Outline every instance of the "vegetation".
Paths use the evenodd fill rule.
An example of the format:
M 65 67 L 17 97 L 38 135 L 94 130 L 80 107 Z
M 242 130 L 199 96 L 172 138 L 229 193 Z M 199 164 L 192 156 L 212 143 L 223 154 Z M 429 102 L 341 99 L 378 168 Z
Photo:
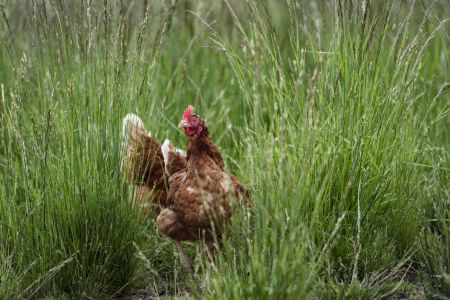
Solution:
M 275 1 L 112 1 L 1 1 L 0 97 L 0 299 L 46 298 L 109 298 L 143 289 L 150 295 L 190 296 L 217 299 L 365 299 L 396 296 L 408 297 L 421 296 L 446 299 L 450 297 L 450 67 L 449 7 L 447 1 Z M 200 245 L 190 246 L 188 255 L 196 260 L 196 272 L 191 276 L 182 271 L 173 244 L 156 232 L 154 222 L 130 207 L 130 189 L 120 171 L 120 121 L 129 111 L 139 114 L 157 139 L 169 138 L 177 145 L 184 145 L 185 139 L 175 126 L 187 104 L 193 104 L 198 112 L 207 119 L 215 143 L 219 146 L 229 169 L 252 188 L 253 208 L 242 207 L 234 214 L 231 232 L 214 266 L 202 260 Z

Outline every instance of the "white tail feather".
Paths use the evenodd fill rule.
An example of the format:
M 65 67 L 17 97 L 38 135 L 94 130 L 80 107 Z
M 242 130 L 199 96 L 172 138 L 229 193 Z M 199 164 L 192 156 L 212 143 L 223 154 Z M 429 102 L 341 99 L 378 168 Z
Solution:
M 123 165 L 126 153 L 130 150 L 130 142 L 134 129 L 136 129 L 140 131 L 146 133 L 145 129 L 144 124 L 140 118 L 136 115 L 132 113 L 128 113 L 125 117 L 122 122 L 121 148 L 122 157 L 121 164 L 121 169 L 123 172 Z M 150 134 L 147 135 L 151 136 Z
M 122 138 L 123 138 L 130 135 L 130 132 L 133 127 L 136 128 L 143 130 L 145 133 L 145 128 L 143 123 L 141 119 L 136 115 L 132 113 L 128 113 L 125 117 L 122 122 Z
M 164 166 L 166 171 L 166 173 L 168 173 L 168 169 L 167 167 L 169 160 L 169 152 L 170 152 L 172 147 L 170 141 L 171 140 L 166 139 L 161 147 L 161 151 L 163 155 L 164 162 Z

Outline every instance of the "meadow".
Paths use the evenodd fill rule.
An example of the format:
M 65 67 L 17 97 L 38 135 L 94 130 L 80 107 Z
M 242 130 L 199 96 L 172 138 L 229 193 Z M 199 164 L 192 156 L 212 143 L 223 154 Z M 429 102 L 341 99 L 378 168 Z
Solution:
M 285 0 L 141 1 L 0 0 L 2 43 L 0 49 L 0 299 L 109 299 L 131 297 L 185 297 L 215 299 L 450 299 L 450 3 L 446 1 Z M 239 207 L 234 214 L 230 233 L 214 265 L 205 260 L 199 244 L 188 245 L 188 255 L 195 263 L 195 272 L 189 275 L 182 269 L 173 242 L 156 232 L 154 217 L 145 217 L 130 206 L 131 190 L 120 170 L 122 118 L 130 111 L 139 115 L 157 140 L 169 139 L 181 148 L 187 140 L 177 126 L 183 111 L 189 103 L 207 120 L 213 139 L 229 168 L 252 190 L 253 207 Z

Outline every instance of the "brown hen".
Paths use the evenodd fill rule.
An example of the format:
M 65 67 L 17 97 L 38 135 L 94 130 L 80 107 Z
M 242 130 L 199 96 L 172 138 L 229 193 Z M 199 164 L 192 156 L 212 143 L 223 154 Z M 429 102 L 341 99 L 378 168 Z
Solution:
M 162 211 L 157 218 L 158 231 L 175 240 L 178 249 L 180 253 L 181 261 L 186 268 L 191 269 L 191 265 L 183 251 L 180 241 L 194 241 L 201 240 L 205 242 L 211 258 L 218 248 L 215 241 L 221 241 L 221 236 L 226 230 L 232 212 L 233 200 L 243 196 L 243 188 L 236 178 L 224 170 L 224 165 L 221 155 L 211 139 L 207 126 L 202 118 L 197 115 L 193 114 L 193 107 L 189 106 L 184 113 L 179 127 L 183 128 L 188 139 L 187 156 L 187 164 L 186 168 L 172 172 L 171 168 L 170 159 L 166 158 L 168 175 L 170 176 L 168 181 L 169 185 L 168 201 L 171 205 Z M 162 151 L 164 157 L 169 157 L 169 153 L 173 153 L 170 145 L 163 145 Z
M 126 151 L 122 164 L 122 171 L 126 173 L 128 180 L 133 186 L 132 206 L 142 208 L 146 211 L 159 212 L 161 208 L 167 208 L 160 212 L 157 218 L 157 225 L 159 231 L 175 240 L 182 264 L 186 269 L 191 269 L 191 265 L 182 248 L 181 241 L 192 241 L 203 240 L 207 247 L 209 256 L 212 257 L 218 247 L 213 241 L 220 241 L 221 235 L 225 231 L 231 214 L 233 199 L 247 198 L 247 193 L 234 175 L 227 173 L 224 168 L 224 162 L 217 148 L 212 142 L 205 122 L 198 116 L 193 114 L 193 109 L 190 105 L 183 115 L 180 125 L 189 139 L 187 156 L 180 150 L 173 147 L 167 139 L 162 146 L 147 133 L 141 119 L 133 114 L 128 114 L 123 120 L 123 147 Z

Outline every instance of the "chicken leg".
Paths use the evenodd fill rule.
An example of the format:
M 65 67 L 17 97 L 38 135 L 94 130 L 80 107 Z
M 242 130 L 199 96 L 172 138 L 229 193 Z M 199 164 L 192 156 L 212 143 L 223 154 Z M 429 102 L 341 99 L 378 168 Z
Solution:
M 181 240 L 193 240 L 192 237 L 190 238 L 190 233 L 186 226 L 178 219 L 177 213 L 170 209 L 165 209 L 157 216 L 157 225 L 158 231 L 170 237 L 175 240 L 175 243 L 179 253 L 181 265 L 191 272 L 193 271 L 192 265 L 185 253 L 181 244 Z
M 180 257 L 180 262 L 183 267 L 188 271 L 192 273 L 193 272 L 193 268 L 192 264 L 189 259 L 186 255 L 184 251 L 182 246 L 181 241 L 175 241 Z
M 205 241 L 205 245 L 206 245 L 205 249 L 205 253 L 211 263 L 214 263 L 215 258 L 217 254 L 219 248 L 217 244 L 212 240 L 207 240 L 209 241 Z

